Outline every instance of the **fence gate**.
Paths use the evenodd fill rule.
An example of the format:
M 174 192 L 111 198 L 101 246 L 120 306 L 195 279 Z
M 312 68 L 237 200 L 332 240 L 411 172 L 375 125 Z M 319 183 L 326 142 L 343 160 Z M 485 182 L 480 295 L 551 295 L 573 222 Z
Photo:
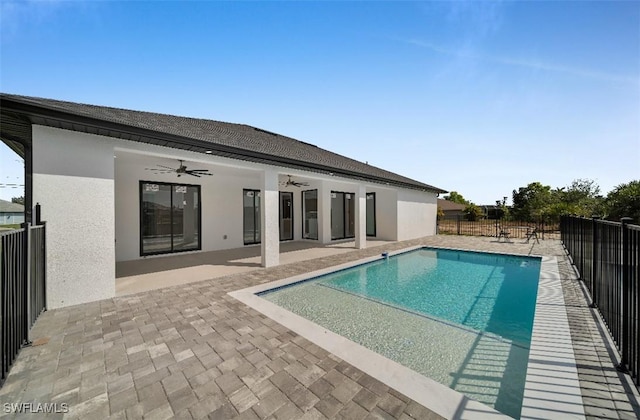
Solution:
M 46 308 L 46 228 L 44 223 L 32 227 L 26 222 L 21 229 L 0 233 L 0 360 L 1 368 L 0 385 L 3 384 L 20 349 L 29 342 L 29 331 L 38 317 Z

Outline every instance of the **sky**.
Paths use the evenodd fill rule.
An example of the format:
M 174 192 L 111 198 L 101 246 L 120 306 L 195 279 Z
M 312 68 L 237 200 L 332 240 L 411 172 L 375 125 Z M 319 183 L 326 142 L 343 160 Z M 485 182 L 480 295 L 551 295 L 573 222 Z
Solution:
M 437 2 L 403 1 L 251 1 L 0 1 L 0 92 L 247 124 L 286 135 L 449 191 L 454 190 L 477 204 L 491 204 L 506 196 L 511 203 L 512 190 L 537 181 L 555 188 L 566 186 L 578 178 L 595 180 L 604 195 L 618 185 L 640 178 L 640 1 L 441 1 Z M 23 166 L 20 159 L 0 143 L 0 184 L 21 183 Z M 20 189 L 0 188 L 1 200 L 22 194 Z

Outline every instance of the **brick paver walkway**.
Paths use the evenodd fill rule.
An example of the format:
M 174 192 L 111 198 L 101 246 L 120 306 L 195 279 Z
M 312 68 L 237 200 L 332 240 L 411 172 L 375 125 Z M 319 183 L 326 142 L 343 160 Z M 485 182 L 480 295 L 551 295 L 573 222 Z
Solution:
M 559 242 L 550 239 L 537 244 L 497 243 L 495 238 L 475 238 L 451 236 L 436 236 L 297 263 L 50 311 L 43 314 L 33 329 L 32 338 L 48 342 L 22 350 L 6 382 L 0 391 L 0 403 L 47 403 L 68 404 L 69 413 L 51 414 L 50 418 L 117 419 L 165 419 L 169 418 L 310 419 L 338 418 L 353 419 L 435 419 L 439 416 L 305 339 L 228 296 L 227 292 L 323 268 L 392 250 L 420 244 L 479 250 L 558 256 L 586 413 L 592 418 L 638 418 L 637 392 L 613 367 L 615 353 L 605 345 L 601 327 L 597 324 Z

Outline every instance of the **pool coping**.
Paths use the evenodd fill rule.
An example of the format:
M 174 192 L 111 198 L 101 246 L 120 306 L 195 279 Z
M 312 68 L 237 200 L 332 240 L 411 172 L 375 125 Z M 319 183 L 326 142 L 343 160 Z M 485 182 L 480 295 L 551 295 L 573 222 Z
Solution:
M 511 418 L 490 407 L 416 372 L 369 349 L 270 302 L 258 296 L 259 293 L 382 259 L 385 256 L 374 256 L 227 293 L 229 295 L 286 327 L 445 418 L 456 419 Z M 584 418 L 584 411 L 567 316 L 556 257 L 542 256 L 535 315 L 522 409 L 521 418 Z M 392 256 L 424 248 L 430 248 L 526 257 L 541 257 L 514 253 L 474 251 L 444 247 L 418 245 L 387 253 Z

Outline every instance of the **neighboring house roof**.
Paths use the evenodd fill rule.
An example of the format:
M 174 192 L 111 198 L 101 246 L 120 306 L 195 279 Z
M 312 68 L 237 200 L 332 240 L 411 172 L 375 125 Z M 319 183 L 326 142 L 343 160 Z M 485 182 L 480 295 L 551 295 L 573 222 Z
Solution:
M 96 134 L 204 153 L 208 151 L 215 155 L 302 169 L 416 189 L 442 193 L 447 191 L 326 150 L 305 142 L 247 125 L 139 111 L 84 104 L 48 99 L 7 94 L 0 94 L 0 108 L 2 112 L 2 139 L 28 135 L 24 123 L 25 117 L 31 123 Z
M 460 211 L 465 210 L 466 206 L 462 204 L 456 203 L 455 202 L 443 199 L 438 199 L 437 202 L 438 207 L 439 207 L 444 211 Z
M 0 200 L 0 213 L 23 213 L 24 211 L 24 206 L 20 204 L 7 201 L 3 200 Z

